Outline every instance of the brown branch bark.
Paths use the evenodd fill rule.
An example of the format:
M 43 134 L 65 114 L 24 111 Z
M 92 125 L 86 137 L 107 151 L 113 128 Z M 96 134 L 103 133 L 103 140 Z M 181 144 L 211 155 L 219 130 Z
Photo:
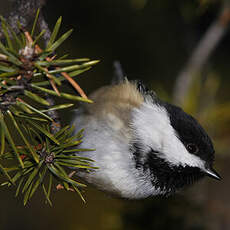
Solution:
M 225 3 L 222 8 L 220 13 L 214 22 L 210 26 L 193 51 L 191 56 L 182 70 L 177 77 L 174 89 L 173 100 L 175 104 L 183 105 L 184 100 L 187 92 L 197 74 L 207 62 L 209 58 L 219 43 L 226 33 L 227 31 L 230 20 L 230 3 Z
M 6 19 L 8 23 L 16 33 L 19 33 L 19 28 L 18 30 L 17 22 L 21 22 L 19 23 L 23 26 L 21 27 L 27 27 L 29 23 L 33 21 L 35 15 L 38 8 L 42 8 L 45 4 L 46 0 L 13 0 L 12 9 L 12 10 L 9 15 Z M 0 39 L 4 38 L 3 37 L 3 34 L 0 30 Z

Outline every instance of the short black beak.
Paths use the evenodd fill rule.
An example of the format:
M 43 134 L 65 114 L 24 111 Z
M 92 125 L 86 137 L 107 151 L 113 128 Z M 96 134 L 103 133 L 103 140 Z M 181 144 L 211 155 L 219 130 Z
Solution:
M 205 172 L 206 175 L 213 178 L 217 180 L 221 180 L 222 178 L 221 177 L 214 169 L 210 168 L 206 168 L 204 172 Z

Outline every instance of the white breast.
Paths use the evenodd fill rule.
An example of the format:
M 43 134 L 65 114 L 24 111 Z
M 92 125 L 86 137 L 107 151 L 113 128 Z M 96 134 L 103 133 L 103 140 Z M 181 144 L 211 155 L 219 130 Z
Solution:
M 78 173 L 78 175 L 88 182 L 92 184 L 100 189 L 117 195 L 126 198 L 134 199 L 143 198 L 161 193 L 153 187 L 148 173 L 144 174 L 135 168 L 135 163 L 128 144 L 130 140 L 128 135 L 125 136 L 122 131 L 122 121 L 118 122 L 119 126 L 116 125 L 116 121 L 107 123 L 103 120 L 97 120 L 89 115 L 83 117 L 81 113 L 77 113 L 74 124 L 77 129 L 76 131 L 85 128 L 83 142 L 79 148 L 89 148 L 96 149 L 95 151 L 83 152 L 82 155 L 95 160 L 94 166 L 98 167 L 100 168 L 90 173 L 84 172 Z M 110 113 L 109 118 L 113 119 Z M 119 127 L 121 130 L 117 130 Z

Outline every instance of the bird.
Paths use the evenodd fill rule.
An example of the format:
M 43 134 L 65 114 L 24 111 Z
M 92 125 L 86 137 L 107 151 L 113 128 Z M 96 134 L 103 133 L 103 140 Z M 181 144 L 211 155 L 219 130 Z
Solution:
M 128 199 L 142 199 L 158 195 L 168 196 L 178 192 L 204 177 L 208 176 L 218 180 L 222 177 L 213 169 L 214 157 L 215 151 L 211 139 L 195 118 L 185 112 L 179 107 L 164 101 L 159 98 L 154 91 L 148 89 L 141 81 L 137 80 L 130 81 L 125 77 L 110 85 L 104 86 L 92 93 L 89 97 L 95 103 L 89 104 L 85 104 L 75 111 L 73 121 L 76 134 L 79 130 L 84 129 L 84 137 L 80 147 L 82 149 L 94 149 L 94 151 L 87 151 L 81 152 L 82 156 L 93 160 L 93 166 L 98 167 L 97 169 L 77 171 L 77 175 L 87 183 L 92 185 L 98 189 L 117 197 Z

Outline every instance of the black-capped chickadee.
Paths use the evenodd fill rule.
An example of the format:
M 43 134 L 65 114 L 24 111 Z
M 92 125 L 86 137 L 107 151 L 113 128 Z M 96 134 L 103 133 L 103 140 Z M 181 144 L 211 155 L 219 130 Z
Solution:
M 84 129 L 84 138 L 80 148 L 92 148 L 96 151 L 81 152 L 83 156 L 91 158 L 95 161 L 95 166 L 100 168 L 89 172 L 83 170 L 77 174 L 87 182 L 94 185 L 101 190 L 129 199 L 138 199 L 158 195 L 171 194 L 190 184 L 206 175 L 220 180 L 220 176 L 212 168 L 214 157 L 214 150 L 213 145 L 208 135 L 198 122 L 191 116 L 184 112 L 181 108 L 160 100 L 153 91 L 148 90 L 142 83 L 136 81 L 132 82 L 125 79 L 117 84 L 100 88 L 90 96 L 94 103 L 85 105 L 76 112 L 74 123 L 76 130 Z

